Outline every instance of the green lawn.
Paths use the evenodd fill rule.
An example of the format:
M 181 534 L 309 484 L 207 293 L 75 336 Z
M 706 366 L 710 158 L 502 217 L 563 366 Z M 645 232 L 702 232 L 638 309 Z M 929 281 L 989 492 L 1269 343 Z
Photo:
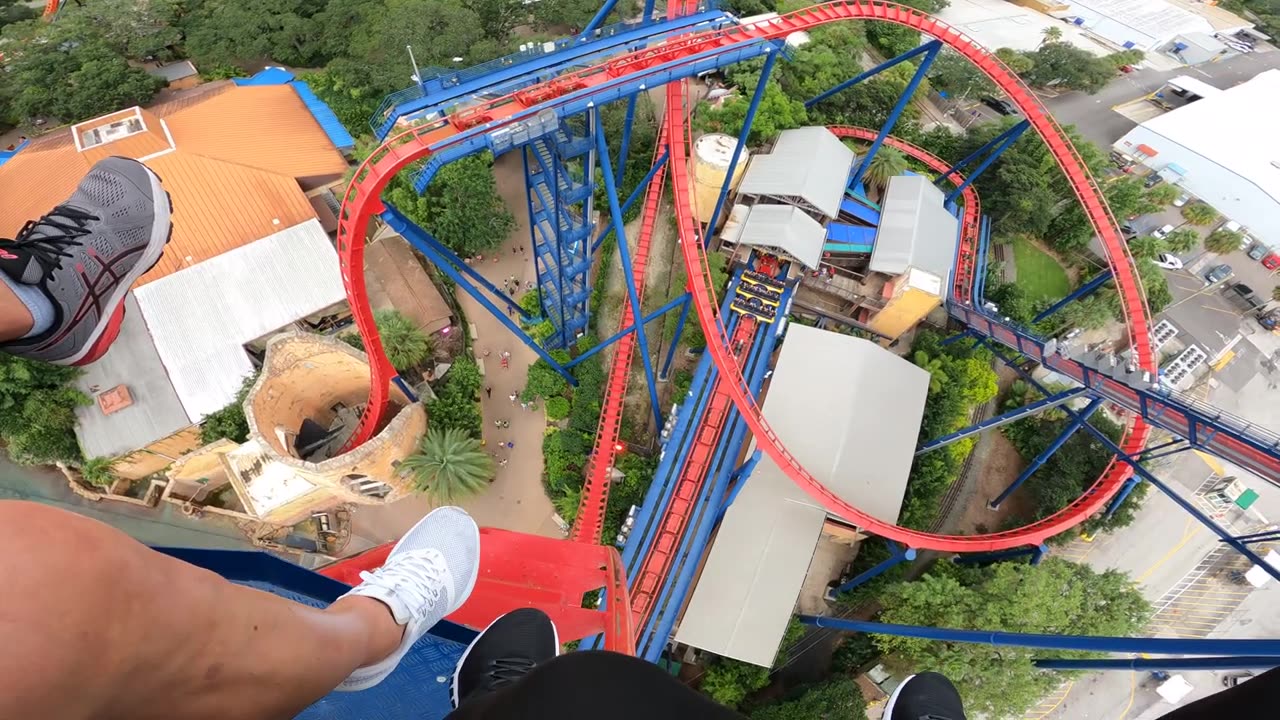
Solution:
M 1066 295 L 1071 289 L 1066 273 L 1056 260 L 1023 238 L 1014 238 L 1013 243 L 1013 253 L 1016 266 L 1017 283 L 1030 299 L 1057 299 Z

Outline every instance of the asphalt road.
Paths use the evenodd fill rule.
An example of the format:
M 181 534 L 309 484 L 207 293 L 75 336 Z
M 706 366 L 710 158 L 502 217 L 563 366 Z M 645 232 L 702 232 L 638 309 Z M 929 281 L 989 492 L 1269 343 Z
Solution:
M 1194 68 L 1181 68 L 1169 71 L 1142 70 L 1122 76 L 1095 95 L 1073 92 L 1045 100 L 1046 105 L 1060 123 L 1075 125 L 1082 135 L 1106 149 L 1137 124 L 1110 109 L 1114 106 L 1136 98 L 1158 89 L 1168 80 L 1179 75 L 1189 75 L 1224 89 L 1244 81 L 1265 70 L 1280 67 L 1280 52 L 1265 51 L 1236 56 L 1227 60 Z

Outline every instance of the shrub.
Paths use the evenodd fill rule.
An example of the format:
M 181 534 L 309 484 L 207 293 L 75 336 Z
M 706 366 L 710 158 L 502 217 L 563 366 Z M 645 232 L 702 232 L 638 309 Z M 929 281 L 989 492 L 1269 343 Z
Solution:
M 546 400 L 545 410 L 547 418 L 551 420 L 560 420 L 566 418 L 569 414 L 570 408 L 570 404 L 568 400 L 561 396 L 554 396 Z

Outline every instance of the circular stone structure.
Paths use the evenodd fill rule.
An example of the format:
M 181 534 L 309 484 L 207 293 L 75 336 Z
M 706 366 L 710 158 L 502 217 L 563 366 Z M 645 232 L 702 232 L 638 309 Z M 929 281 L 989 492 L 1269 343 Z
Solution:
M 720 133 L 709 133 L 701 136 L 694 143 L 693 150 L 694 158 L 693 173 L 694 203 L 699 221 L 705 224 L 709 222 L 730 165 L 734 151 L 738 144 L 736 138 Z M 743 148 L 736 166 L 730 190 L 735 188 L 742 179 L 750 154 L 747 149 Z

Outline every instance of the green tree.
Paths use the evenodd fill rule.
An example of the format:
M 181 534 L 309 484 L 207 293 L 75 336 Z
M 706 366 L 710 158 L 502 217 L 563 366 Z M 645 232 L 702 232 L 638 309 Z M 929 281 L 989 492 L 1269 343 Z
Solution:
M 117 479 L 115 472 L 116 459 L 104 457 L 87 458 L 79 468 L 82 479 L 88 484 L 102 488 L 109 488 Z
M 964 629 L 1000 630 L 1009 632 L 1128 636 L 1142 629 L 1151 609 L 1126 574 L 1115 571 L 1097 572 L 1087 566 L 1051 558 L 1036 566 L 1019 563 L 1002 563 L 987 567 L 967 569 L 948 563 L 938 564 L 918 581 L 895 584 L 882 595 L 882 622 Z M 1059 676 L 1036 669 L 1031 660 L 1039 651 L 1021 648 L 1000 648 L 998 653 L 985 644 L 947 643 L 904 637 L 876 636 L 877 645 L 912 668 L 940 671 L 966 690 L 965 699 L 969 714 L 994 717 L 1019 716 L 1060 680 Z M 1085 654 L 1067 653 L 1074 658 Z
M 475 362 L 467 357 L 458 357 L 436 387 L 436 399 L 428 404 L 426 408 L 429 421 L 433 427 L 462 430 L 478 441 L 481 436 L 481 418 L 478 394 L 483 384 L 483 379 Z
M 1057 321 L 1065 327 L 1078 328 L 1087 330 L 1104 328 L 1113 320 L 1115 316 L 1111 298 L 1098 293 L 1094 293 L 1088 297 L 1082 298 L 1064 307 L 1059 311 Z
M 1219 228 L 1210 233 L 1204 240 L 1204 246 L 1206 250 L 1218 254 L 1227 254 L 1238 250 L 1243 236 L 1241 233 L 1229 230 L 1223 228 Z
M 470 63 L 487 60 L 497 55 L 492 45 L 484 41 L 484 32 L 480 16 L 471 8 L 454 0 L 385 0 L 363 14 L 363 21 L 347 32 L 346 55 L 364 64 L 370 71 L 369 83 L 380 86 L 389 85 L 398 89 L 410 86 L 412 72 L 406 46 L 412 46 L 421 72 L 426 76 L 437 70 L 464 67 Z M 462 62 L 454 63 L 454 57 L 464 58 Z
M 101 39 L 115 52 L 130 59 L 137 60 L 153 57 L 167 60 L 176 57 L 173 48 L 182 42 L 182 30 L 177 24 L 184 5 L 183 0 L 155 0 L 148 2 L 133 0 L 95 0 L 82 3 L 64 3 L 57 18 L 60 29 L 82 37 L 96 37 Z
M 756 665 L 727 658 L 719 658 L 706 669 L 700 687 L 701 691 L 717 702 L 731 708 L 737 708 L 749 694 L 765 687 L 769 681 L 769 670 Z
M 1184 219 L 1190 224 L 1200 226 L 1208 226 L 1213 224 L 1217 220 L 1218 216 L 1217 212 L 1207 204 L 1200 202 L 1194 202 L 1186 205 L 1182 208 L 1181 213 Z
M 1042 38 L 1040 45 L 1057 42 L 1061 40 L 1063 36 L 1062 30 L 1057 26 L 1048 26 L 1041 31 Z
M 1179 254 L 1188 252 L 1195 248 L 1199 241 L 1199 234 L 1192 228 L 1181 227 L 1172 231 L 1164 238 L 1163 242 L 1168 251 Z
M 243 2 L 239 0 L 201 0 L 183 21 L 185 32 L 185 49 L 199 66 L 249 65 L 258 61 L 269 60 L 296 67 L 313 67 L 327 60 L 319 43 L 320 29 L 311 19 L 324 5 L 314 0 L 284 0 L 268 3 Z
M 7 25 L 33 19 L 40 15 L 33 7 L 18 0 L 0 0 L 0 29 Z
M 554 396 L 547 400 L 545 406 L 545 410 L 547 418 L 554 421 L 563 419 L 568 416 L 570 409 L 570 403 L 566 398 L 559 396 Z
M 1032 56 L 1007 47 L 1003 47 L 996 50 L 994 54 L 1000 60 L 1012 71 L 1021 76 L 1025 76 L 1034 66 L 1035 62 Z
M 528 16 L 525 4 L 520 0 L 472 0 L 466 4 L 478 14 L 484 35 L 493 40 L 502 41 L 506 40 L 514 28 L 522 23 Z
M 568 381 L 544 360 L 540 359 L 529 366 L 526 378 L 526 383 L 521 395 L 522 399 L 527 402 L 537 398 L 546 400 L 564 393 L 568 387 Z
M 75 408 L 92 403 L 90 399 L 74 387 L 81 370 L 35 362 L 0 353 L 0 437 L 10 458 L 19 464 L 32 465 L 60 462 L 78 464 L 81 460 L 81 452 L 75 437 Z
M 909 167 L 905 156 L 900 150 L 890 147 L 881 147 L 871 159 L 863 178 L 866 184 L 878 188 L 883 192 L 886 188 L 891 178 L 904 174 Z
M 866 702 L 852 677 L 834 677 L 823 682 L 798 688 L 781 701 L 755 710 L 748 715 L 753 720 L 866 720 Z
M 748 143 L 754 145 L 772 139 L 783 130 L 799 127 L 808 123 L 808 117 L 802 102 L 788 97 L 781 89 L 776 78 L 770 77 L 767 86 L 748 138 Z M 741 131 L 750 102 L 751 89 L 727 99 L 720 107 L 709 108 L 695 116 L 694 125 L 703 132 L 722 132 L 736 137 Z M 746 84 L 745 88 L 755 88 L 755 80 Z
M 386 95 L 401 88 L 391 84 L 379 84 L 375 73 L 363 62 L 343 57 L 339 57 L 330 62 L 323 70 L 303 74 L 301 79 L 307 82 L 312 89 L 331 109 L 347 129 L 356 137 L 369 133 L 369 121 Z
M 258 374 L 254 373 L 243 378 L 241 386 L 232 402 L 220 409 L 206 416 L 201 422 L 201 444 L 208 444 L 224 438 L 237 443 L 243 443 L 248 439 L 249 429 L 243 406 L 248 394 L 257 380 Z M 357 342 L 360 337 L 356 335 Z
M 1129 248 L 1132 255 L 1136 258 L 1153 259 L 1166 249 L 1163 241 L 1151 236 L 1145 236 L 1132 239 L 1129 243 Z
M 1170 205 L 1176 200 L 1179 194 L 1178 188 L 1172 185 L 1162 183 L 1147 191 L 1147 199 L 1158 206 L 1163 207 Z
M 1172 295 L 1168 288 L 1167 278 L 1163 271 L 1150 260 L 1138 258 L 1135 262 L 1139 277 L 1143 285 L 1149 309 L 1153 313 L 1159 313 L 1173 301 Z
M 419 195 L 407 180 L 394 183 L 385 196 L 399 209 L 442 242 L 463 257 L 486 253 L 498 247 L 507 237 L 514 225 L 514 218 L 498 195 L 492 171 L 492 156 L 486 153 L 450 163 L 441 168 L 423 195 Z
M 1116 69 L 1112 64 L 1066 42 L 1046 42 L 1029 55 L 1033 62 L 1033 66 L 1022 75 L 1031 86 L 1050 87 L 1094 93 L 1102 89 L 1116 74 Z
M 941 356 L 932 356 L 921 350 L 914 353 L 912 359 L 913 363 L 930 374 L 930 393 L 940 392 L 949 382 L 946 372 L 947 361 Z
M 400 472 L 410 478 L 418 490 L 429 495 L 440 505 L 451 505 L 483 491 L 494 476 L 495 470 L 493 459 L 482 449 L 478 440 L 457 428 L 441 428 L 433 426 L 429 428 L 417 451 L 403 460 L 399 467 Z
M 430 358 L 434 351 L 433 339 L 424 332 L 409 318 L 399 311 L 394 309 L 375 310 L 374 317 L 386 356 L 396 370 L 406 371 L 417 367 Z
M 953 98 L 976 97 L 993 94 L 997 91 L 994 83 L 968 60 L 954 51 L 947 49 L 940 54 L 931 67 L 928 77 L 933 88 L 946 93 Z

